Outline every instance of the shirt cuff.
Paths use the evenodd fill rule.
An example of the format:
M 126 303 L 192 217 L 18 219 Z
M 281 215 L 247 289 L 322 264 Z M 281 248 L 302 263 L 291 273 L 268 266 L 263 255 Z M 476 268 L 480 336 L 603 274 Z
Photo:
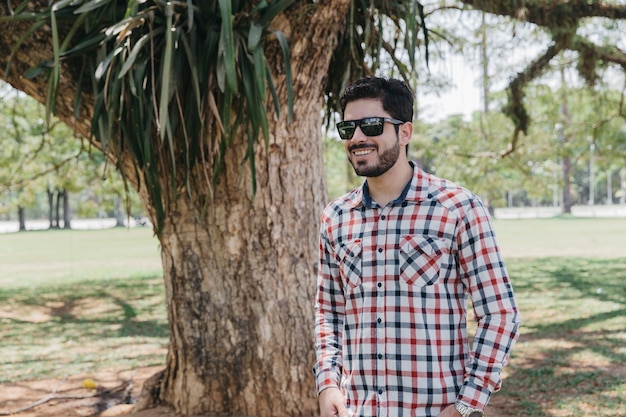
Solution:
M 458 395 L 457 400 L 473 408 L 483 410 L 488 403 L 491 395 L 491 392 L 487 389 L 483 387 L 478 386 L 470 380 L 465 382 Z
M 318 395 L 324 390 L 328 388 L 339 388 L 340 384 L 340 376 L 336 372 L 330 371 L 322 371 L 316 376 L 317 390 Z

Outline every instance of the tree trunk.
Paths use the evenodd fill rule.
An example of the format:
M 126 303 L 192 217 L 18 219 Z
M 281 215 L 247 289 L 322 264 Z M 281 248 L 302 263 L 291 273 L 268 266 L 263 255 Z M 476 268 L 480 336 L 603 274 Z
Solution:
M 572 201 L 571 200 L 571 158 L 568 156 L 564 156 L 562 160 L 562 173 L 563 179 L 562 202 L 562 213 L 566 213 L 571 214 Z
M 20 206 L 18 206 L 18 217 L 19 227 L 19 231 L 24 231 L 26 230 L 25 219 L 25 211 L 24 207 Z
M 619 188 L 620 192 L 619 199 L 619 203 L 622 204 L 626 203 L 626 168 L 623 168 L 619 170 L 619 182 L 620 186 Z
M 49 229 L 52 229 L 54 226 L 54 209 L 53 211 L 54 203 L 54 195 L 53 191 L 49 188 L 45 191 L 47 192 L 48 202 L 48 213 L 49 225 Z
M 61 224 L 60 222 L 61 218 L 60 213 L 60 206 L 61 192 L 60 190 L 56 190 L 56 197 L 54 209 L 55 226 L 53 227 L 57 228 L 61 228 Z
M 561 138 L 562 146 L 565 151 L 562 158 L 563 191 L 562 192 L 562 213 L 571 214 L 572 201 L 571 198 L 571 158 L 568 143 L 570 142 L 569 133 L 564 133 L 569 124 L 569 115 L 567 103 L 566 84 L 563 67 L 560 71 L 561 81 L 561 93 L 562 97 L 561 112 L 563 123 L 560 134 Z
M 165 371 L 147 390 L 183 415 L 200 414 L 210 416 L 310 416 L 318 414 L 314 380 L 311 370 L 314 361 L 313 340 L 313 301 L 316 283 L 319 217 L 326 198 L 320 129 L 325 79 L 338 32 L 343 26 L 349 0 L 311 4 L 297 1 L 289 10 L 289 16 L 279 16 L 272 28 L 282 30 L 289 39 L 294 77 L 294 122 L 287 124 L 286 87 L 284 75 L 276 75 L 275 84 L 281 103 L 281 119 L 276 119 L 269 105 L 270 142 L 266 150 L 261 140 L 256 149 L 257 193 L 252 199 L 249 166 L 245 161 L 246 135 L 238 135 L 232 148 L 227 153 L 222 175 L 211 193 L 200 166 L 190 176 L 188 191 L 176 193 L 176 199 L 165 206 L 164 226 L 158 237 L 161 244 L 170 338 Z M 8 77 L 9 82 L 43 102 L 46 89 L 42 80 L 31 81 L 19 76 L 36 59 L 21 48 L 14 57 L 17 70 Z M 76 87 L 73 76 L 65 76 L 62 81 L 58 114 L 64 121 L 73 121 L 72 100 Z M 85 95 L 84 114 L 72 125 L 89 138 L 89 125 L 82 123 L 93 113 L 93 99 Z M 3 52 L 20 37 L 5 36 L 4 28 L 0 36 L 0 78 L 6 78 Z M 133 161 L 122 156 L 118 162 L 130 182 L 137 177 Z M 155 225 L 154 212 L 142 186 L 138 191 Z M 275 60 L 269 64 L 275 70 L 283 67 L 282 54 L 276 44 Z M 169 178 L 160 178 L 163 190 L 170 188 Z
M 115 209 L 114 207 L 116 222 L 116 226 L 114 227 L 125 227 L 125 220 L 129 218 L 129 214 L 122 208 L 122 202 L 120 197 L 116 195 L 115 202 Z
M 63 202 L 63 219 L 64 223 L 63 228 L 66 229 L 71 229 L 71 214 L 69 200 L 69 193 L 66 188 L 60 193 L 62 194 Z
M 160 399 L 184 414 L 251 416 L 310 416 L 319 414 L 311 368 L 314 358 L 312 335 L 313 325 L 313 301 L 316 283 L 319 218 L 326 194 L 322 159 L 322 143 L 319 132 L 324 82 L 332 48 L 320 47 L 334 40 L 333 28 L 342 14 L 327 4 L 309 16 L 310 21 L 297 23 L 283 31 L 291 32 L 292 68 L 298 68 L 298 76 L 294 81 L 295 96 L 294 123 L 286 125 L 286 107 L 280 121 L 270 120 L 270 149 L 259 146 L 256 151 L 257 193 L 252 200 L 249 165 L 243 164 L 246 136 L 242 133 L 226 157 L 226 166 L 200 224 L 196 223 L 190 201 L 182 195 L 176 203 L 178 210 L 168 210 L 161 239 L 171 337 L 166 369 L 160 387 Z M 203 176 L 197 173 L 191 188 L 196 191 L 195 204 L 211 199 Z M 286 102 L 286 87 L 283 79 L 277 79 L 277 87 L 282 103 Z
M 490 78 L 488 69 L 489 67 L 488 41 L 487 39 L 486 14 L 484 11 L 482 14 L 481 33 L 481 49 L 480 47 L 481 55 L 482 79 L 482 90 L 483 112 L 485 114 L 489 113 L 489 94 Z
M 186 198 L 178 200 L 178 210 L 168 212 L 161 240 L 171 338 L 166 370 L 161 387 L 161 399 L 184 414 L 204 413 L 209 415 L 266 416 L 313 415 L 317 407 L 310 369 L 314 359 L 312 348 L 312 303 L 315 285 L 315 261 L 317 242 L 317 222 L 324 195 L 320 161 L 311 161 L 311 155 L 319 155 L 320 141 L 295 141 L 283 134 L 275 137 L 267 158 L 262 151 L 258 156 L 258 195 L 250 201 L 249 173 L 241 172 L 242 152 L 234 151 L 228 156 L 227 173 L 215 189 L 214 204 L 208 207 L 201 226 L 195 223 L 194 209 Z M 308 127 L 299 122 L 299 131 L 314 137 L 320 120 L 316 117 L 309 117 Z M 198 175 L 195 184 L 197 190 L 208 189 Z

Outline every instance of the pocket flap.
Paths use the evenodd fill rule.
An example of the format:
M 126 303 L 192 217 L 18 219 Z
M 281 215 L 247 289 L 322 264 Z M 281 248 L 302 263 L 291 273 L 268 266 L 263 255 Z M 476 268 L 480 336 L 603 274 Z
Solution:
M 347 259 L 352 259 L 359 256 L 361 253 L 362 248 L 361 247 L 361 239 L 355 239 L 355 240 L 347 242 L 347 244 L 340 244 L 336 249 L 337 260 L 341 261 Z
M 427 256 L 431 256 L 442 253 L 439 239 L 428 236 L 420 235 L 410 235 L 403 237 L 400 243 L 400 251 L 409 254 L 415 251 L 419 251 Z

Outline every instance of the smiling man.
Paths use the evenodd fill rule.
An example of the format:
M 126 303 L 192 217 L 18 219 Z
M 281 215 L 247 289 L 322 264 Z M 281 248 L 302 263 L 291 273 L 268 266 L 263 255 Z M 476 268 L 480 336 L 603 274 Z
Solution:
M 320 259 L 315 314 L 315 343 L 317 359 L 314 368 L 322 417 L 375 417 L 481 417 L 492 393 L 501 387 L 500 375 L 518 335 L 520 319 L 513 291 L 497 245 L 488 212 L 480 200 L 468 190 L 425 172 L 407 157 L 408 145 L 412 136 L 413 92 L 400 80 L 366 77 L 347 86 L 341 101 L 343 121 L 337 124 L 339 135 L 344 140 L 347 155 L 357 174 L 366 178 L 363 185 L 330 203 L 323 212 L 320 233 Z M 468 299 L 471 299 L 478 326 L 470 347 L 466 324 Z

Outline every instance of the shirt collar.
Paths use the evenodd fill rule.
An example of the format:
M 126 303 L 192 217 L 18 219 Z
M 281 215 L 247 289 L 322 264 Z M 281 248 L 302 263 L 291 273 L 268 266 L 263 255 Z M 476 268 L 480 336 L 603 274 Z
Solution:
M 389 204 L 399 205 L 405 202 L 418 202 L 428 199 L 430 184 L 430 175 L 424 171 L 414 161 L 408 161 L 413 169 L 413 175 L 411 179 L 406 185 L 399 197 Z M 375 204 L 370 195 L 367 180 L 365 180 L 352 196 L 348 202 L 350 206 L 355 207 L 362 206 L 365 208 L 374 208 Z

